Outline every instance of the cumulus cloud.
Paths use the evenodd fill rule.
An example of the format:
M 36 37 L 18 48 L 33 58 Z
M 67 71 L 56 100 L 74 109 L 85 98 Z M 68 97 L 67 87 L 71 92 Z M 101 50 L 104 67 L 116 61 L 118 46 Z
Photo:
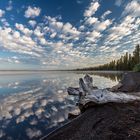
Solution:
M 38 23 L 34 18 L 40 15 L 41 9 L 37 7 L 33 7 L 29 6 L 25 12 L 25 17 L 29 19 L 27 25 L 20 23 L 15 23 L 15 27 L 13 29 L 4 17 L 2 17 L 0 22 L 1 22 L 3 27 L 0 27 L 0 36 L 1 46 L 7 51 L 15 52 L 20 54 L 22 53 L 27 57 L 34 63 L 41 65 L 43 69 L 48 68 L 62 68 L 64 65 L 64 68 L 73 67 L 84 67 L 86 63 L 89 66 L 93 66 L 98 62 L 100 56 L 104 54 L 106 60 L 108 62 L 107 53 L 113 52 L 112 56 L 118 54 L 121 44 L 127 43 L 123 45 L 133 44 L 132 42 L 128 42 L 127 39 L 134 41 L 138 41 L 139 35 L 138 30 L 140 22 L 139 13 L 139 0 L 130 1 L 124 5 L 124 12 L 118 17 L 111 19 L 113 14 L 109 9 L 102 13 L 99 12 L 99 16 L 95 14 L 98 10 L 100 6 L 100 1 L 96 0 L 92 0 L 88 7 L 85 10 L 83 14 L 83 19 L 80 20 L 78 24 L 74 25 L 70 22 L 66 22 L 62 21 L 62 18 L 57 17 L 52 17 L 48 15 L 43 17 L 43 22 Z M 12 59 L 12 60 L 8 58 L 6 61 L 18 63 L 21 63 L 21 59 Z M 120 6 L 119 2 L 124 0 L 119 0 L 117 6 Z M 23 61 L 28 63 L 26 59 Z M 112 16 L 109 16 L 108 15 L 112 13 L 112 15 Z
M 57 33 L 55 32 L 51 34 L 50 37 L 53 38 L 55 37 Z
M 92 25 L 98 21 L 98 18 L 93 17 L 89 17 L 86 21 L 87 24 Z
M 100 32 L 93 30 L 92 32 L 88 32 L 87 35 L 86 39 L 90 42 L 92 43 L 98 41 L 96 40 L 102 36 L 100 33 Z
M 10 25 L 6 19 L 7 18 L 2 18 L 1 21 L 3 25 L 7 27 L 10 26 Z
M 49 37 L 52 38 L 56 37 L 56 35 L 59 39 L 63 40 L 62 39 L 66 42 L 69 42 L 67 41 L 72 39 L 74 40 L 78 40 L 81 33 L 79 30 L 70 23 L 69 22 L 65 23 L 62 22 L 57 20 L 56 18 L 48 16 L 45 17 L 45 18 L 47 21 L 47 23 L 43 30 L 44 31 L 48 34 L 49 32 Z
M 13 5 L 11 4 L 14 3 L 10 0 L 9 0 L 8 5 L 6 8 L 7 11 L 11 11 L 13 9 Z
M 45 34 L 40 30 L 42 29 L 38 26 L 37 26 L 34 31 L 34 33 L 37 37 L 41 37 Z
M 124 15 L 128 14 L 134 16 L 132 17 L 136 17 L 140 16 L 140 2 L 136 0 L 132 0 L 134 1 L 129 2 L 125 8 L 124 13 L 123 11 L 123 15 Z
M 9 57 L 5 58 L 0 58 L 0 62 L 3 63 L 3 62 L 7 62 L 11 64 L 11 63 L 14 64 L 19 64 L 20 62 L 21 61 L 17 58 L 13 57 Z
M 100 17 L 104 20 L 106 17 L 107 16 L 112 13 L 110 10 L 108 10 Z
M 0 32 L 0 37 L 1 47 L 2 45 L 5 49 L 10 50 L 14 52 L 18 52 L 19 53 L 31 55 L 39 57 L 40 55 L 39 53 L 42 49 L 37 46 L 37 44 L 32 38 L 28 36 L 28 30 L 26 30 L 24 31 L 24 28 L 20 28 L 20 27 L 18 28 L 22 31 L 27 35 L 22 35 L 17 31 L 15 31 L 10 28 L 6 28 L 2 29 L 1 27 Z
M 25 15 L 23 15 L 27 18 L 34 18 L 40 15 L 41 11 L 42 10 L 38 7 L 33 7 L 29 6 L 25 12 Z
M 95 1 L 91 2 L 90 6 L 86 9 L 88 10 L 85 10 L 84 15 L 85 17 L 89 17 L 95 14 L 95 13 L 98 9 L 100 5 L 98 2 L 93 2 Z
M 63 32 L 66 34 L 70 34 L 74 36 L 76 36 L 80 34 L 80 32 L 74 27 L 69 23 L 65 23 L 67 24 L 64 24 L 63 28 Z
M 0 10 L 0 17 L 4 17 L 3 16 L 5 13 L 5 11 L 1 9 Z
M 95 29 L 101 31 L 105 30 L 105 28 L 106 30 L 108 26 L 109 27 L 112 23 L 112 21 L 108 19 L 102 22 L 97 22 L 95 25 Z
M 82 4 L 84 2 L 81 0 L 77 0 L 77 2 L 76 0 L 77 4 Z
M 38 23 L 34 20 L 29 20 L 28 24 L 29 23 L 32 27 L 36 27 L 34 26 Z
M 121 6 L 121 5 L 123 1 L 124 0 L 115 0 L 115 5 L 117 6 Z
M 28 29 L 29 28 L 24 27 L 24 25 L 22 24 L 16 23 L 15 26 L 17 29 L 26 35 L 29 36 L 33 33 L 33 31 Z
M 57 19 L 55 18 L 49 17 L 51 16 L 47 16 L 45 17 L 49 23 L 49 27 L 53 29 L 58 31 L 59 33 L 61 31 L 63 26 L 63 22 L 57 21 Z
M 131 34 L 132 32 L 133 24 L 132 24 L 134 21 L 136 19 L 130 16 L 126 16 L 128 17 L 125 17 L 121 23 L 121 24 L 116 25 L 118 26 L 113 26 L 110 30 L 111 33 L 108 38 L 109 41 L 118 40 L 122 39 L 123 37 Z

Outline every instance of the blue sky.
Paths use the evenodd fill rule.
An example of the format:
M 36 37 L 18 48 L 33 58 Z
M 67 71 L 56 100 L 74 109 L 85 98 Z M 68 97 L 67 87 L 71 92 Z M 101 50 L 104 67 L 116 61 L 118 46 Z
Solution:
M 126 52 L 132 52 L 136 44 L 140 43 L 140 0 L 78 0 L 9 0 L 0 0 L 0 64 L 0 69 L 67 69 L 87 67 L 91 66 L 95 66 L 109 62 L 113 59 L 117 59 Z

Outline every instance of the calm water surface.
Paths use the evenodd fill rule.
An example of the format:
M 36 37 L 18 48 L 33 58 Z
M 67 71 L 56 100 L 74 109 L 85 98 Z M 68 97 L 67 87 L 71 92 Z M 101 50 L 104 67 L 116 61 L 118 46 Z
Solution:
M 77 100 L 76 97 L 69 96 L 67 93 L 67 88 L 70 86 L 74 87 L 78 87 L 78 78 L 83 77 L 86 72 L 68 72 L 63 72 L 0 72 L 0 140 L 23 140 L 34 139 L 32 140 L 38 139 L 45 135 L 49 133 L 68 122 L 68 113 L 75 110 L 75 104 Z M 109 72 L 111 73 L 105 72 L 87 72 L 93 77 L 94 85 L 100 88 L 104 88 L 111 87 L 116 84 L 121 77 L 121 73 Z

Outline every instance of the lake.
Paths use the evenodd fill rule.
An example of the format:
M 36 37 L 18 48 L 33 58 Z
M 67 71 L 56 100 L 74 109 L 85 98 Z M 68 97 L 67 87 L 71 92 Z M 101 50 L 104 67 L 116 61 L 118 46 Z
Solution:
M 67 93 L 67 89 L 69 86 L 74 87 L 78 87 L 79 78 L 83 77 L 87 73 L 88 73 L 93 77 L 93 81 L 94 85 L 100 88 L 106 88 L 111 87 L 118 83 L 121 78 L 121 72 L 84 72 L 78 71 L 79 72 L 65 71 L 49 71 L 45 72 L 45 71 L 40 72 L 22 71 L 18 72 L 18 71 L 12 72 L 0 72 L 0 140 L 23 140 L 34 139 L 32 140 L 38 139 L 51 132 L 68 122 L 68 113 L 76 110 L 75 106 L 77 99 L 76 97 L 70 96 Z

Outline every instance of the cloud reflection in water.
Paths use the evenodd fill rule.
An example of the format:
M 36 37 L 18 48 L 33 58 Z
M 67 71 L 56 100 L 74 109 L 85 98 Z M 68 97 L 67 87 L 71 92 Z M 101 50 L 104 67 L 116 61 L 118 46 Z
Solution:
M 37 139 L 42 136 L 47 134 L 56 128 L 62 125 L 69 120 L 67 118 L 68 113 L 75 109 L 75 98 L 68 96 L 66 89 L 70 86 L 78 86 L 77 84 L 78 78 L 83 76 L 82 74 L 66 73 L 55 73 L 49 74 L 43 73 L 39 74 L 38 74 L 14 75 L 15 76 L 9 75 L 9 77 L 3 75 L 2 77 L 4 81 L 0 81 L 0 87 L 5 89 L 10 88 L 8 91 L 12 91 L 7 94 L 2 93 L 3 90 L 0 89 L 0 98 L 1 96 L 0 103 L 0 139 L 22 140 L 33 139 Z M 108 84 L 108 86 L 117 84 L 111 80 L 101 77 L 92 75 L 95 80 L 95 83 L 98 83 L 99 81 L 103 81 Z M 104 83 L 100 86 L 107 86 Z M 15 86 L 17 92 L 12 92 L 15 91 Z

